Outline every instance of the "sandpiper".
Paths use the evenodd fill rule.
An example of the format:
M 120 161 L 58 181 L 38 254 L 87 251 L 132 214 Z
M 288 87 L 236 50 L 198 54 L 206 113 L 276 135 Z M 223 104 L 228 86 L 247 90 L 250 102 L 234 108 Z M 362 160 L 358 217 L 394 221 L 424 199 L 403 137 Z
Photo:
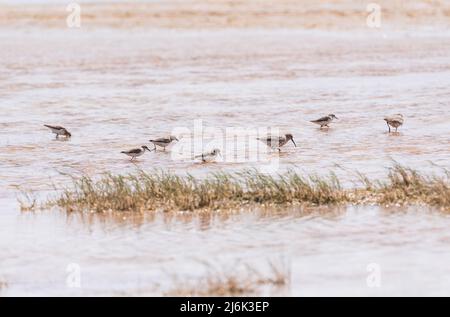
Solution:
M 330 114 L 328 115 L 316 120 L 313 120 L 310 122 L 320 125 L 320 128 L 326 127 L 328 128 L 330 123 L 334 120 L 337 119 L 338 119 L 334 114 Z
M 140 156 L 144 154 L 146 149 L 147 150 L 150 152 L 152 151 L 145 145 L 140 148 L 130 149 L 132 150 L 126 151 L 122 151 L 121 153 L 125 154 L 131 157 L 131 161 L 133 161 L 135 158 Z
M 389 130 L 389 134 L 391 131 L 391 127 L 395 128 L 395 132 L 397 132 L 398 128 L 403 125 L 404 121 L 403 116 L 402 114 L 395 114 L 395 115 L 383 118 L 386 122 Z
M 216 148 L 216 149 L 211 150 L 213 151 L 203 153 L 200 155 L 195 156 L 195 158 L 201 158 L 202 162 L 207 163 L 205 162 L 210 162 L 214 161 L 217 157 L 219 154 L 220 156 L 220 150 Z
M 291 140 L 296 148 L 296 144 L 293 138 L 293 134 L 287 134 L 284 136 L 269 136 L 262 138 L 258 138 L 256 139 L 268 144 L 266 145 L 273 149 L 278 149 L 279 153 L 282 149 L 279 149 Z
M 56 134 L 56 138 L 58 138 L 60 135 L 66 137 L 66 138 L 70 138 L 71 137 L 71 133 L 68 130 L 61 126 L 54 126 L 45 124 L 44 126 L 48 128 L 54 133 Z
M 156 146 L 162 147 L 165 152 L 166 147 L 170 145 L 173 141 L 180 141 L 174 136 L 170 136 L 167 138 L 160 138 L 152 140 L 148 140 L 152 143 L 153 143 L 155 148 L 154 148 L 156 151 Z

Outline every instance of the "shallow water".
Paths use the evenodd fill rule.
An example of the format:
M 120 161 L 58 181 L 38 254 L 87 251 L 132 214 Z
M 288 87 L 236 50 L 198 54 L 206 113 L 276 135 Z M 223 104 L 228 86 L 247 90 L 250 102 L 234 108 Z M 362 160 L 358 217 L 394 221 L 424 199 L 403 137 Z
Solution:
M 254 211 L 244 213 L 195 216 L 161 214 L 140 216 L 69 215 L 55 210 L 21 214 L 16 198 L 17 186 L 45 195 L 52 186 L 70 182 L 64 173 L 97 175 L 108 170 L 119 173 L 141 169 L 160 168 L 202 176 L 217 170 L 240 170 L 247 167 L 263 167 L 272 162 L 276 172 L 293 167 L 309 173 L 325 174 L 333 169 L 346 184 L 352 184 L 357 169 L 372 178 L 384 177 L 393 160 L 423 171 L 441 172 L 440 167 L 450 168 L 450 129 L 448 112 L 450 101 L 450 33 L 429 31 L 355 32 L 332 32 L 289 30 L 227 30 L 205 31 L 169 30 L 18 30 L 3 28 L 0 32 L 0 57 L 3 69 L 0 73 L 0 200 L 0 281 L 5 280 L 9 285 L 0 291 L 2 295 L 157 295 L 174 289 L 174 277 L 192 280 L 205 275 L 205 264 L 232 271 L 235 263 L 248 263 L 266 272 L 270 261 L 286 262 L 291 272 L 291 285 L 268 294 L 311 295 L 449 295 L 449 251 L 448 216 L 421 208 L 406 210 L 387 210 L 377 207 L 352 207 L 321 213 L 298 210 L 275 212 Z M 183 127 L 192 131 L 200 118 L 205 128 L 278 128 L 294 135 L 298 148 L 288 145 L 282 154 L 264 153 L 259 161 L 230 162 L 231 140 L 225 138 L 224 161 L 205 165 L 190 160 L 174 160 L 170 152 L 148 153 L 133 164 L 119 152 L 146 143 L 148 139 L 169 134 Z M 405 126 L 396 134 L 388 134 L 382 117 L 399 112 L 405 114 Z M 65 125 L 74 136 L 68 141 L 57 140 L 43 127 L 43 123 Z M 67 266 L 74 262 L 81 268 L 82 288 L 67 288 Z M 329 130 L 321 131 L 308 121 L 333 112 L 340 118 Z M 367 287 L 367 266 L 372 263 L 381 267 L 381 288 Z M 221 137 L 205 131 L 204 150 L 220 145 Z M 201 152 L 200 136 L 196 135 L 194 153 Z M 184 141 L 192 139 L 188 133 L 182 133 Z

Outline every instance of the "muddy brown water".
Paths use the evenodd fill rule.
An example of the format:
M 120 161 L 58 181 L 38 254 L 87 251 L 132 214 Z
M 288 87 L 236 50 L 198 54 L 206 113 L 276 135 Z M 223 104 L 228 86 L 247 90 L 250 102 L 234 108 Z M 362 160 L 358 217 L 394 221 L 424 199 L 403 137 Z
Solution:
M 64 173 L 98 175 L 105 172 L 121 173 L 159 168 L 179 173 L 189 172 L 200 177 L 214 171 L 236 171 L 276 161 L 276 172 L 294 168 L 309 173 L 325 174 L 333 169 L 345 184 L 351 186 L 357 169 L 373 179 L 385 177 L 392 160 L 426 172 L 442 173 L 441 167 L 450 168 L 450 116 L 450 39 L 448 31 L 369 31 L 347 32 L 308 30 L 123 30 L 97 29 L 79 30 L 12 28 L 0 29 L 0 112 L 0 279 L 7 282 L 0 295 L 158 295 L 177 288 L 177 279 L 194 281 L 206 275 L 208 266 L 231 272 L 237 263 L 250 265 L 268 274 L 270 261 L 283 263 L 289 268 L 291 284 L 279 290 L 261 289 L 261 294 L 315 295 L 450 295 L 450 251 L 449 216 L 423 207 L 387 208 L 371 206 L 349 207 L 321 212 L 312 210 L 252 211 L 210 215 L 158 214 L 111 216 L 68 214 L 60 211 L 20 212 L 16 198 L 17 186 L 34 191 L 42 197 L 48 195 L 52 185 L 69 184 Z M 282 154 L 267 153 L 258 161 L 229 161 L 225 159 L 213 164 L 199 164 L 189 159 L 177 160 L 170 153 L 148 153 L 133 164 L 119 152 L 148 143 L 148 139 L 179 131 L 192 131 L 200 118 L 205 128 L 239 127 L 257 129 L 271 127 L 294 134 L 298 148 L 288 145 Z M 387 134 L 383 116 L 399 112 L 405 115 L 405 124 L 397 134 Z M 65 125 L 74 135 L 69 141 L 55 140 L 43 123 Z M 329 113 L 335 113 L 340 119 L 328 130 L 321 131 L 308 121 Z M 214 133 L 205 132 L 204 149 L 222 145 Z M 81 288 L 69 286 L 74 267 L 81 270 Z M 374 266 L 380 273 L 380 287 L 367 282 Z

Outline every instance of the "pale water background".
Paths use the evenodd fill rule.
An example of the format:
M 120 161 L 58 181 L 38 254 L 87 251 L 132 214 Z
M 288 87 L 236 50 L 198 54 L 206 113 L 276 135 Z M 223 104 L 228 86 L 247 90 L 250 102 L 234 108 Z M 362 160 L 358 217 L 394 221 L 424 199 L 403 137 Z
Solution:
M 2 28 L 0 32 L 0 61 L 0 280 L 9 284 L 0 291 L 0 295 L 159 295 L 176 287 L 176 279 L 195 281 L 205 275 L 205 262 L 226 272 L 243 263 L 267 272 L 269 261 L 284 263 L 291 271 L 291 284 L 280 290 L 260 290 L 265 295 L 450 295 L 450 216 L 422 207 L 401 208 L 353 207 L 330 210 L 251 211 L 242 213 L 205 215 L 161 214 L 103 216 L 70 214 L 54 210 L 42 212 L 20 212 L 16 198 L 18 185 L 45 197 L 53 184 L 66 184 L 70 181 L 61 173 L 98 175 L 102 172 L 124 173 L 139 168 L 150 171 L 157 168 L 203 176 L 212 171 L 238 171 L 261 163 L 220 163 L 204 165 L 189 161 L 173 161 L 169 153 L 148 153 L 133 165 L 119 151 L 146 144 L 147 139 L 168 134 L 176 127 L 193 128 L 195 119 L 202 119 L 205 127 L 275 127 L 294 134 L 298 147 L 288 146 L 280 158 L 280 171 L 292 166 L 307 173 L 325 174 L 332 169 L 350 186 L 357 170 L 375 179 L 385 177 L 392 160 L 423 171 L 442 173 L 441 167 L 450 168 L 450 114 L 450 32 L 430 30 L 334 32 L 291 30 L 196 30 L 24 29 Z M 405 125 L 398 134 L 387 134 L 383 116 L 399 112 L 405 114 Z M 44 123 L 65 125 L 74 135 L 69 141 L 58 141 L 43 127 Z M 327 131 L 321 131 L 307 121 L 334 112 L 340 119 Z M 81 269 L 81 288 L 67 288 L 67 265 L 77 263 Z M 381 269 L 381 288 L 367 287 L 367 266 L 375 262 Z

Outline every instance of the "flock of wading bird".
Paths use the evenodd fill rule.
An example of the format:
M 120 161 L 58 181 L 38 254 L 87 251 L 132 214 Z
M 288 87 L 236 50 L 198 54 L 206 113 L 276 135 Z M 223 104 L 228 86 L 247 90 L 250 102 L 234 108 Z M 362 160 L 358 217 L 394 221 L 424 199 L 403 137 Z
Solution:
M 165 137 L 149 140 L 153 145 L 153 149 L 149 149 L 145 144 L 141 148 L 137 148 L 120 152 L 132 158 L 131 161 L 142 155 L 147 151 L 151 152 L 153 151 L 157 152 L 157 147 L 165 151 L 170 144 L 175 141 L 180 141 L 174 136 Z M 275 136 L 269 135 L 262 138 L 257 138 L 257 140 L 264 142 L 269 147 L 274 150 L 278 150 L 280 152 L 282 147 L 290 141 L 296 146 L 294 139 L 292 134 L 286 134 L 283 136 Z M 403 114 L 397 114 L 383 118 L 391 134 L 391 127 L 394 128 L 397 133 L 398 128 L 404 124 Z M 329 128 L 329 125 L 336 119 L 338 119 L 333 113 L 315 120 L 309 121 L 320 126 L 320 129 Z M 73 135 L 65 128 L 61 126 L 45 125 L 44 126 L 50 129 L 56 136 L 56 138 L 62 137 L 69 138 Z M 206 152 L 194 157 L 197 159 L 201 159 L 202 162 L 210 162 L 215 160 L 218 155 L 220 155 L 220 150 L 216 148 L 211 151 Z

